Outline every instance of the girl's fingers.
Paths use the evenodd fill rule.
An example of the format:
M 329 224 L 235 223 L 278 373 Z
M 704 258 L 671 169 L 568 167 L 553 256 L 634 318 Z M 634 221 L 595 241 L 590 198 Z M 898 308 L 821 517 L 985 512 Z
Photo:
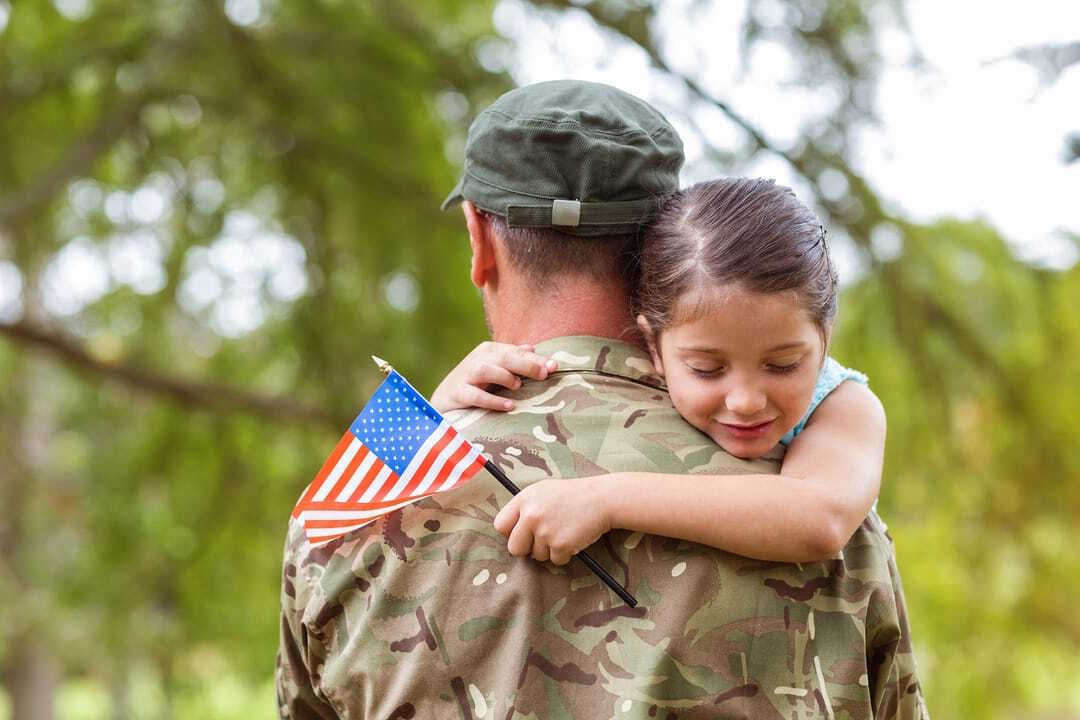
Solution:
M 507 542 L 508 551 L 515 556 L 524 556 L 529 554 L 533 547 L 533 534 L 527 523 L 520 522 L 516 522 Z
M 550 561 L 554 564 L 560 566 L 565 565 L 570 561 L 572 554 L 564 551 L 552 548 L 550 550 Z
M 531 555 L 533 559 L 542 562 L 548 561 L 550 558 L 550 549 L 547 543 L 539 538 L 534 536 L 532 547 Z
M 498 513 L 493 522 L 495 529 L 502 535 L 508 538 L 518 519 L 518 503 L 512 498 Z
M 494 361 L 503 367 L 520 376 L 540 380 L 544 379 L 557 368 L 557 363 L 552 359 L 520 347 L 502 348 Z
M 491 385 L 496 385 L 512 389 L 520 387 L 521 381 L 519 377 L 510 370 L 495 364 L 487 363 L 480 363 L 469 369 L 467 376 L 468 384 L 480 387 Z
M 473 408 L 479 408 L 502 412 L 514 409 L 514 401 L 495 395 L 480 388 L 471 385 L 461 388 L 456 399 L 460 407 Z

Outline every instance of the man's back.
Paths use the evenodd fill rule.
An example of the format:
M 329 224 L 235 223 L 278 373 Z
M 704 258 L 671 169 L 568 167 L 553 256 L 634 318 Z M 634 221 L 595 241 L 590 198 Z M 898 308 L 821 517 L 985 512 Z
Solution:
M 511 556 L 491 521 L 510 495 L 484 473 L 462 488 L 430 498 L 317 550 L 306 547 L 299 527 L 291 526 L 286 550 L 279 688 L 282 711 L 295 717 L 406 718 L 476 717 L 513 718 L 918 717 L 922 706 L 891 543 L 872 514 L 837 560 L 800 566 L 750 560 L 688 542 L 616 529 L 590 548 L 590 553 L 638 598 L 638 608 L 628 608 L 577 560 L 564 567 Z M 616 470 L 687 472 L 777 472 L 776 459 L 748 463 L 733 459 L 678 417 L 654 376 L 646 355 L 625 344 L 593 338 L 559 338 L 537 348 L 559 360 L 560 371 L 545 383 L 528 383 L 514 396 L 518 408 L 511 414 L 466 413 L 456 422 L 520 487 L 548 477 L 578 478 Z

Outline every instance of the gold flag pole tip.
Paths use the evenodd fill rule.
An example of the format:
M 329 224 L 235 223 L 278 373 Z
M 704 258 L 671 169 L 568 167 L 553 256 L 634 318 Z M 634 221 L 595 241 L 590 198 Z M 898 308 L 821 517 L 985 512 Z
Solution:
M 382 359 L 376 356 L 372 355 L 371 357 L 374 362 L 377 366 L 381 372 L 388 375 L 393 369 L 389 363 Z

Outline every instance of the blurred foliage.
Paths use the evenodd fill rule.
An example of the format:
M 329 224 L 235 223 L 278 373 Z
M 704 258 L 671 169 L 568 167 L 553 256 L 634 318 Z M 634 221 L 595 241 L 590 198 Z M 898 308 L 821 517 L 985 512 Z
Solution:
M 1080 41 L 1059 44 L 1044 44 L 1022 47 L 1013 52 L 1011 57 L 1029 65 L 1037 71 L 1044 86 L 1054 84 L 1066 70 L 1080 63 Z M 1080 132 L 1071 132 L 1065 139 L 1063 158 L 1068 163 L 1080 161 Z
M 464 132 L 470 107 L 489 103 L 509 86 L 506 78 L 478 69 L 471 48 L 490 28 L 490 6 L 434 0 L 421 3 L 278 3 L 249 25 L 234 23 L 216 2 L 86 3 L 87 17 L 71 21 L 80 3 L 18 2 L 0 39 L 0 256 L 22 273 L 23 313 L 0 345 L 2 444 L 0 544 L 0 660 L 10 668 L 31 665 L 21 654 L 36 640 L 51 648 L 65 678 L 88 676 L 123 696 L 134 672 L 150 667 L 178 716 L 181 700 L 219 675 L 202 671 L 205 660 L 247 682 L 263 683 L 274 665 L 281 552 L 287 515 L 311 470 L 379 379 L 367 354 L 381 351 L 422 386 L 432 387 L 449 358 L 463 354 L 484 332 L 474 293 L 464 272 L 468 256 L 457 217 L 437 208 L 456 176 L 443 147 Z M 301 260 L 303 294 L 276 286 L 272 267 L 262 273 L 253 255 L 269 251 Z M 260 398 L 280 395 L 322 414 L 317 422 L 284 411 L 260 412 Z M 106 292 L 86 297 L 84 274 L 105 267 L 112 277 Z M 84 248 L 82 264 L 61 273 L 63 249 L 72 243 Z M 59 359 L 84 352 L 91 367 L 49 362 L 48 351 Z M 188 290 L 201 282 L 213 291 L 198 302 Z M 66 293 L 89 301 L 71 306 L 55 300 Z M 242 22 L 251 4 L 229 3 Z M 224 395 L 221 386 L 243 389 L 249 396 Z
M 0 311 L 0 661 L 7 691 L 0 717 L 27 710 L 35 677 L 61 717 L 247 717 L 271 706 L 281 548 L 288 509 L 377 379 L 367 355 L 382 354 L 425 390 L 484 333 L 479 303 L 466 275 L 468 251 L 458 214 L 437 211 L 455 176 L 465 130 L 475 113 L 512 84 L 478 60 L 492 36 L 491 3 L 450 0 L 343 2 L 157 0 L 136 5 L 118 0 L 0 0 L 0 236 L 0 284 L 22 286 L 17 303 Z M 783 20 L 764 24 L 750 7 L 744 27 L 744 54 L 763 39 L 783 44 L 803 70 L 800 84 L 830 86 L 838 99 L 828 112 L 807 118 L 795 147 L 778 147 L 735 108 L 667 65 L 649 2 L 535 0 L 536 13 L 586 12 L 605 33 L 638 46 L 696 102 L 725 114 L 744 134 L 739 147 L 709 147 L 718 172 L 737 172 L 760 152 L 782 158 L 806 183 L 836 237 L 853 245 L 867 272 L 846 290 L 833 350 L 840 359 L 867 372 L 889 413 L 889 448 L 880 508 L 896 540 L 931 710 L 939 717 L 991 718 L 1080 713 L 1080 624 L 1068 601 L 1080 591 L 1080 561 L 1069 545 L 1080 507 L 1080 449 L 1076 389 L 1080 384 L 1080 273 L 1024 265 L 992 226 L 947 220 L 923 226 L 895 214 L 853 164 L 854 136 L 873 116 L 881 27 L 906 27 L 901 3 L 890 0 L 779 2 Z M 847 192 L 822 191 L 824 176 L 841 177 Z

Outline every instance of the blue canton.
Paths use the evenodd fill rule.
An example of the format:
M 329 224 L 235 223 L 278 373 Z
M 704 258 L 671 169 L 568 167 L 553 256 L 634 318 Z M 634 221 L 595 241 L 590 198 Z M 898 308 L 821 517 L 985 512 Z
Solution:
M 379 387 L 352 424 L 349 430 L 398 475 L 402 475 L 421 446 L 440 424 L 442 417 L 397 371 L 392 371 Z

